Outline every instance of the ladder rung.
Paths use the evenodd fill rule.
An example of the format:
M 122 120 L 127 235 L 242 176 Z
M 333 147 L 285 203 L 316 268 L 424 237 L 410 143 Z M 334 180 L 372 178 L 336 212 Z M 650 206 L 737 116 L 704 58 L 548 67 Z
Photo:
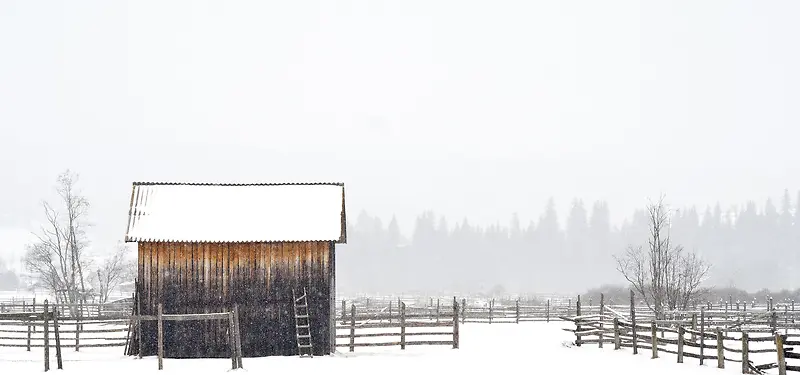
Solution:
M 308 325 L 298 325 L 297 328 L 310 328 L 310 326 Z
M 299 315 L 295 317 L 299 319 L 305 318 L 309 318 L 309 315 Z
M 309 334 L 305 335 L 297 335 L 298 338 L 309 338 L 310 340 L 311 336 L 310 334 Z
M 308 344 L 309 345 L 302 344 L 297 346 L 300 348 L 312 348 L 312 345 Z

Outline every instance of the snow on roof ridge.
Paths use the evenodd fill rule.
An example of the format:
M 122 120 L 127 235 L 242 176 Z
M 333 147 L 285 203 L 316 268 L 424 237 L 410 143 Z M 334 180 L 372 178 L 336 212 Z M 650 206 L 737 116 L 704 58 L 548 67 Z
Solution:
M 275 186 L 298 185 L 302 185 L 306 186 L 311 185 L 321 185 L 344 186 L 344 182 L 264 182 L 215 182 L 179 181 L 135 181 L 132 186 L 150 186 L 173 185 L 202 186 Z

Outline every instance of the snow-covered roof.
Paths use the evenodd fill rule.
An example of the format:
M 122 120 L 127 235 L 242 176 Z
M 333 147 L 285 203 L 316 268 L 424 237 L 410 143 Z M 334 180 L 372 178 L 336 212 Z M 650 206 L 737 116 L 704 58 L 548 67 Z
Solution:
M 125 242 L 280 242 L 323 241 L 346 242 L 346 223 L 343 183 L 285 183 L 235 184 L 134 182 Z

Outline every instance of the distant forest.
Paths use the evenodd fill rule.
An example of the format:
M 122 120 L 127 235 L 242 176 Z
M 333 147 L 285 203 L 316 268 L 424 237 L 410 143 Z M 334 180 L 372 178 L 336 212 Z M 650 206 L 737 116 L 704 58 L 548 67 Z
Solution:
M 402 235 L 394 217 L 387 223 L 364 212 L 350 216 L 348 226 L 348 244 L 339 246 L 337 253 L 337 289 L 342 293 L 478 292 L 502 290 L 512 293 L 579 293 L 605 285 L 625 285 L 625 281 L 618 273 L 613 255 L 622 253 L 629 245 L 647 246 L 648 224 L 645 210 L 646 202 L 620 225 L 611 226 L 609 206 L 604 202 L 585 203 L 574 199 L 563 228 L 559 223 L 554 202 L 551 198 L 539 219 L 525 225 L 513 216 L 507 225 L 475 226 L 465 219 L 452 225 L 433 212 L 425 212 L 417 217 L 413 233 Z M 751 200 L 741 207 L 672 207 L 672 241 L 697 253 L 712 265 L 708 286 L 743 289 L 749 291 L 794 289 L 798 287 L 800 258 L 800 193 L 794 201 L 786 190 L 782 202 L 767 201 L 761 205 Z

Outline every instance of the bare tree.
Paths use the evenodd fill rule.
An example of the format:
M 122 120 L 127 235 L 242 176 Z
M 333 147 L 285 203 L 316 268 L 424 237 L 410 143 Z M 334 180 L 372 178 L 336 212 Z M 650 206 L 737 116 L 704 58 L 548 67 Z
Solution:
M 135 277 L 136 265 L 132 260 L 126 258 L 128 250 L 125 246 L 120 244 L 115 249 L 112 255 L 104 260 L 102 264 L 96 270 L 92 278 L 92 283 L 96 292 L 99 296 L 99 303 L 107 303 L 110 293 L 123 282 L 131 280 Z
M 89 203 L 76 188 L 77 176 L 68 170 L 58 176 L 56 190 L 59 197 L 59 210 L 47 202 L 43 203 L 46 221 L 37 235 L 37 242 L 28 245 L 23 260 L 27 269 L 36 275 L 38 284 L 48 288 L 59 302 L 74 304 L 86 300 L 86 279 L 83 271 L 90 266 L 85 254 L 89 243 L 86 234 Z
M 708 290 L 701 286 L 708 274 L 710 266 L 695 254 L 687 251 L 680 245 L 673 245 L 670 236 L 670 216 L 661 196 L 658 202 L 649 204 L 647 208 L 649 231 L 647 248 L 630 246 L 621 257 L 615 256 L 618 270 L 644 300 L 649 309 L 661 317 L 666 309 L 684 309 Z

